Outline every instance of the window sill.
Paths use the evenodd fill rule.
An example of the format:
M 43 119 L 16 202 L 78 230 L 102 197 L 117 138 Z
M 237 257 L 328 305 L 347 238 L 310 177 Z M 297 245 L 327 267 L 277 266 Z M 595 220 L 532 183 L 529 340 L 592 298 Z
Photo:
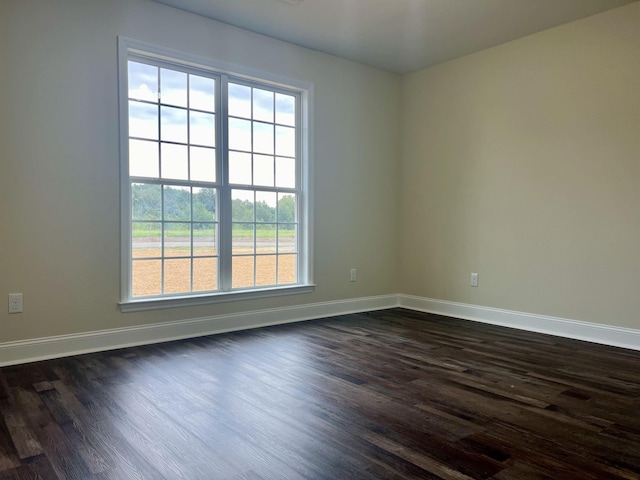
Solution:
M 192 296 L 158 297 L 137 299 L 121 302 L 119 304 L 121 312 L 126 313 L 140 311 L 195 306 L 227 302 L 248 300 L 289 295 L 308 293 L 314 292 L 315 284 L 309 284 L 307 285 L 299 285 L 261 289 L 243 290 L 229 292 L 213 293 Z

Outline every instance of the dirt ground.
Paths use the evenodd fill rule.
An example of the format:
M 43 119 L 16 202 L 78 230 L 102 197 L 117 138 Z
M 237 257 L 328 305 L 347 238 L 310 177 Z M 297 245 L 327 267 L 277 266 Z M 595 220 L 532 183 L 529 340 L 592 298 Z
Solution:
M 275 247 L 271 245 L 256 248 L 255 266 L 253 256 L 234 256 L 245 254 L 252 254 L 253 250 L 249 248 L 234 248 L 232 284 L 234 288 L 294 283 L 296 275 L 296 256 L 291 254 L 275 254 Z M 191 258 L 169 258 L 189 255 L 189 248 L 184 247 L 165 248 L 164 283 L 164 293 L 184 293 L 190 291 L 191 271 Z M 162 260 L 146 260 L 144 261 L 134 261 L 132 292 L 134 296 L 160 295 L 162 279 Z M 193 292 L 208 291 L 217 289 L 216 278 L 218 259 L 209 257 L 197 258 L 193 258 Z M 134 259 L 160 257 L 160 248 L 134 248 Z M 194 247 L 194 255 L 216 255 L 215 250 L 206 247 Z

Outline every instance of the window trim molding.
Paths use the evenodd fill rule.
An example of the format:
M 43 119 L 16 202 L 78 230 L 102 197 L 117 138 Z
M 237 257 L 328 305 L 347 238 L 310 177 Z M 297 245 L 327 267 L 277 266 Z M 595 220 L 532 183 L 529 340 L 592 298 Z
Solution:
M 284 296 L 314 292 L 315 284 L 304 285 L 292 285 L 263 288 L 256 288 L 226 292 L 218 292 L 192 295 L 188 296 L 178 295 L 171 296 L 167 295 L 161 298 L 156 297 L 150 298 L 135 299 L 119 303 L 120 309 L 122 313 L 151 310 L 195 306 L 236 301 L 241 301 L 279 296 Z
M 312 292 L 315 288 L 313 265 L 314 212 L 313 167 L 314 140 L 313 136 L 314 98 L 314 87 L 312 83 L 188 53 L 118 35 L 118 102 L 120 173 L 120 310 L 124 312 L 200 305 Z M 134 298 L 130 296 L 131 248 L 129 234 L 131 226 L 130 193 L 128 170 L 128 123 L 127 119 L 128 105 L 128 83 L 127 64 L 130 54 L 140 55 L 175 64 L 207 70 L 250 81 L 266 83 L 298 91 L 301 95 L 300 110 L 301 129 L 300 154 L 300 187 L 299 212 L 300 224 L 305 227 L 299 229 L 298 279 L 300 283 L 292 285 L 210 292 L 202 294 L 178 295 L 166 295 L 159 297 Z

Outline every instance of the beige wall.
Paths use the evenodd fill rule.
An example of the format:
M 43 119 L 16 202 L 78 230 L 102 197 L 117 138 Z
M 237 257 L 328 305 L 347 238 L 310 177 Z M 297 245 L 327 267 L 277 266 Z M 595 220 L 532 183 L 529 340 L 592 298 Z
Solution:
M 640 2 L 617 9 L 406 76 L 403 80 L 403 165 L 401 179 L 401 261 L 399 290 L 407 294 L 640 329 Z M 469 288 L 469 272 L 480 273 L 480 288 Z
M 0 342 L 399 292 L 427 297 L 640 329 L 640 88 L 640 2 L 400 78 L 391 74 L 240 30 L 145 0 L 0 0 L 0 306 L 9 292 L 24 292 L 25 314 L 8 316 L 5 307 L 0 308 Z M 117 34 L 315 83 L 315 278 L 318 286 L 314 294 L 207 306 L 125 314 L 119 313 L 119 206 L 116 41 Z M 480 272 L 480 288 L 468 287 L 471 272 Z M 358 283 L 348 282 L 349 267 L 358 267 Z
M 266 308 L 384 294 L 395 291 L 396 230 L 380 219 L 395 219 L 396 167 L 390 160 L 397 156 L 399 139 L 396 128 L 399 118 L 399 76 L 237 29 L 146 0 L 0 0 L 0 225 L 2 230 L 0 256 L 0 342 L 208 316 Z M 123 314 L 119 312 L 119 204 L 117 83 L 117 34 L 163 46 L 315 83 L 315 279 L 318 286 L 315 293 L 258 301 L 235 302 L 208 306 Z M 6 300 L 9 292 L 24 292 L 25 312 L 20 315 L 7 315 Z M 358 267 L 358 283 L 349 283 L 349 267 Z

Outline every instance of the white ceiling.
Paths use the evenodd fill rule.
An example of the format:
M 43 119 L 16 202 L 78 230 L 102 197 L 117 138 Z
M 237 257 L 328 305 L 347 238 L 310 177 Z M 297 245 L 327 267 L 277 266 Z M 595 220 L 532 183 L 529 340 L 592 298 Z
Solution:
M 568 22 L 636 1 L 632 0 L 154 0 L 159 2 L 286 41 L 401 74 L 413 71 L 478 51 Z

